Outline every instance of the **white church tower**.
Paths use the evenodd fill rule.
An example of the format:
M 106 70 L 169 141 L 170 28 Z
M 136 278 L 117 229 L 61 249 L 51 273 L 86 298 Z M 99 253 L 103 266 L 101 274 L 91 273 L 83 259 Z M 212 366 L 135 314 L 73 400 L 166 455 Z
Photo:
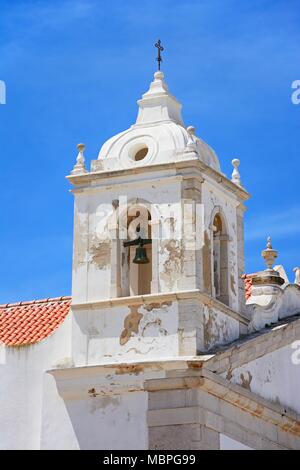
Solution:
M 238 338 L 247 322 L 241 311 L 245 302 L 242 276 L 244 272 L 243 225 L 244 201 L 249 197 L 238 179 L 233 182 L 222 173 L 218 159 L 214 151 L 196 135 L 194 127 L 184 125 L 181 114 L 181 105 L 169 91 L 162 71 L 157 71 L 149 89 L 138 102 L 139 109 L 136 122 L 127 130 L 111 138 L 102 146 L 97 161 L 92 161 L 90 173 L 84 167 L 83 145 L 79 145 L 79 156 L 74 170 L 68 178 L 74 187 L 75 205 L 73 279 L 73 334 L 74 356 L 77 365 L 90 365 L 112 360 L 119 361 L 194 355 L 208 350 L 214 345 L 231 341 Z M 136 254 L 142 253 L 142 259 L 135 262 Z

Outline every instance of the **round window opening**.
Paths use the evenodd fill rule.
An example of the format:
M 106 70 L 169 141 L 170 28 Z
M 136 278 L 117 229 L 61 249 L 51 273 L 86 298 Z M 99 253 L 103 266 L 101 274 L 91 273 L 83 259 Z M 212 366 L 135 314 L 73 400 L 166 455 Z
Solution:
M 148 153 L 148 147 L 144 147 L 140 149 L 135 153 L 134 158 L 135 161 L 140 161 L 144 159 Z

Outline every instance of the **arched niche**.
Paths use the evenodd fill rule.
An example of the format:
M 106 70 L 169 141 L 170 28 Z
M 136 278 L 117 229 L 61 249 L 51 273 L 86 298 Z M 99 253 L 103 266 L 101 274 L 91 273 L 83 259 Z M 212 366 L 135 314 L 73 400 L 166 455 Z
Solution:
M 121 261 L 120 265 L 121 273 L 121 295 L 125 296 L 146 295 L 151 293 L 153 273 L 152 269 L 153 263 L 153 258 L 152 253 L 153 249 L 152 244 L 144 245 L 149 262 L 145 264 L 137 264 L 133 263 L 136 252 L 137 246 L 124 247 L 124 239 L 120 241 L 120 249 Z M 127 213 L 122 215 L 122 226 L 127 228 L 127 240 L 134 240 L 140 237 L 143 239 L 152 239 L 151 210 L 149 204 L 143 202 L 129 203 Z
M 212 247 L 211 252 L 211 261 L 212 283 L 212 293 L 213 297 L 227 305 L 229 305 L 229 269 L 228 242 L 229 240 L 226 219 L 218 206 L 212 213 L 211 234 L 211 243 Z

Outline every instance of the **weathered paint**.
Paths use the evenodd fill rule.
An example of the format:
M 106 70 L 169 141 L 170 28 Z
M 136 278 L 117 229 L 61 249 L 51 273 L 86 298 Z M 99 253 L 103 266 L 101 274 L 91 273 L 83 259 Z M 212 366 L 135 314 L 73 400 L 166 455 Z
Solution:
M 178 353 L 178 304 L 169 302 L 163 302 L 159 304 L 146 304 L 123 306 L 118 306 L 110 308 L 96 309 L 89 311 L 82 310 L 74 311 L 73 324 L 73 334 L 74 356 L 76 364 L 80 365 L 91 364 L 96 364 L 103 361 L 111 362 L 112 358 L 116 360 L 150 357 L 170 356 Z
M 300 409 L 299 396 L 298 392 L 300 388 L 300 365 L 293 364 L 292 356 L 295 351 L 290 345 L 283 348 L 278 349 L 254 361 L 248 363 L 231 371 L 228 376 L 228 371 L 222 376 L 229 378 L 232 383 L 238 384 L 267 399 L 275 403 L 279 403 L 300 413 Z
M 92 365 L 103 361 L 111 362 L 112 358 L 119 361 L 127 359 L 140 359 L 158 357 L 168 357 L 182 355 L 192 355 L 209 350 L 217 345 L 231 342 L 239 337 L 239 321 L 222 312 L 217 304 L 208 306 L 192 295 L 190 299 L 172 301 L 151 302 L 149 297 L 147 303 L 139 303 L 124 305 L 97 307 L 91 309 L 73 308 L 73 357 L 76 365 Z
M 124 345 L 130 340 L 131 336 L 138 333 L 139 329 L 139 324 L 143 316 L 142 314 L 138 312 L 138 307 L 136 306 L 131 306 L 130 309 L 130 313 L 125 317 L 124 322 L 124 328 L 120 336 L 120 345 Z

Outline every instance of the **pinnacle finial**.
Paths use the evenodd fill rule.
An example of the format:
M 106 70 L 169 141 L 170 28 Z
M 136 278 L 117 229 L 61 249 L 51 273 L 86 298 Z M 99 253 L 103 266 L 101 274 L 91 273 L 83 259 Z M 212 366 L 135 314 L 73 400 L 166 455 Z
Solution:
M 267 243 L 266 248 L 268 249 L 272 249 L 272 244 L 271 243 L 272 241 L 270 235 L 267 239 Z
M 187 128 L 187 132 L 192 135 L 195 135 L 196 130 L 194 126 L 188 126 Z
M 163 72 L 159 70 L 160 71 L 156 71 L 154 74 L 154 78 L 155 80 L 159 80 L 163 81 L 164 77 L 164 73 Z
M 196 145 L 195 134 L 196 130 L 194 126 L 188 126 L 186 129 L 188 134 L 188 138 L 186 148 L 187 151 L 195 151 L 196 149 Z
M 77 143 L 77 148 L 79 152 L 83 153 L 85 149 L 85 144 L 81 143 L 79 143 L 78 145 Z
M 232 162 L 232 164 L 234 168 L 232 173 L 232 177 L 231 181 L 239 186 L 242 186 L 240 173 L 239 172 L 238 168 L 240 164 L 240 160 L 238 159 L 233 159 Z
M 270 235 L 267 239 L 267 242 L 266 249 L 262 251 L 262 257 L 263 257 L 266 264 L 268 270 L 273 270 L 273 267 L 275 260 L 278 256 L 278 251 L 272 248 L 271 238 Z
M 81 143 L 80 143 L 78 144 L 77 145 L 78 153 L 75 166 L 74 167 L 71 173 L 71 174 L 75 175 L 87 173 L 87 171 L 85 165 L 85 159 L 84 155 L 85 145 Z

